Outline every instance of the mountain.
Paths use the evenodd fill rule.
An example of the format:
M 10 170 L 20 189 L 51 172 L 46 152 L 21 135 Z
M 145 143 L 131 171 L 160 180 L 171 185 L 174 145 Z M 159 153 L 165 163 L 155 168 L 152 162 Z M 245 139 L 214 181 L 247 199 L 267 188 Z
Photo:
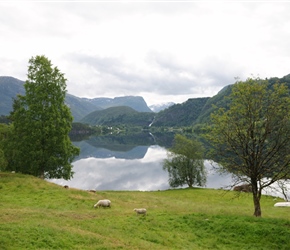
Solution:
M 98 110 L 91 113 L 87 115 L 79 121 L 83 123 L 91 125 L 101 125 L 116 126 L 125 124 L 128 125 L 147 127 L 151 124 L 154 118 L 154 114 L 151 110 L 151 112 L 139 112 L 130 107 L 126 106 L 120 106 L 116 107 L 112 107 L 102 110 Z
M 175 104 L 174 102 L 166 102 L 168 103 L 163 103 L 152 105 L 149 106 L 149 107 L 153 112 L 157 113 Z
M 172 127 L 191 126 L 197 124 L 207 123 L 210 119 L 210 114 L 218 108 L 222 107 L 226 108 L 229 101 L 226 97 L 231 94 L 233 83 L 223 88 L 214 97 L 194 98 L 189 99 L 185 102 L 180 104 L 175 104 L 157 112 L 152 112 L 147 105 L 143 98 L 138 96 L 133 96 L 109 98 L 96 98 L 92 99 L 82 98 L 67 94 L 66 99 L 66 104 L 70 107 L 74 118 L 74 122 L 80 121 L 80 122 L 92 125 L 100 125 L 115 126 L 126 125 L 148 127 L 148 126 L 163 127 Z M 0 77 L 0 115 L 8 115 L 12 108 L 12 100 L 19 94 L 24 94 L 24 82 L 12 77 Z M 275 77 L 268 79 L 270 87 L 276 83 L 285 83 L 290 90 L 290 74 L 280 78 Z
M 96 98 L 92 99 L 84 98 L 77 97 L 73 95 L 67 93 L 65 103 L 70 107 L 72 114 L 74 118 L 74 122 L 77 122 L 90 113 L 94 111 L 98 111 L 110 107 L 123 106 L 127 106 L 132 108 L 140 112 L 152 112 L 147 105 L 143 98 L 139 96 L 129 96 L 110 98 Z M 18 94 L 23 95 L 25 94 L 24 84 L 25 82 L 15 78 L 7 76 L 0 76 L 0 115 L 9 115 L 12 110 L 13 100 Z
M 19 94 L 22 95 L 26 92 L 25 91 L 23 86 L 24 82 L 19 80 L 12 77 L 4 76 L 0 76 L 0 115 L 8 115 L 12 109 L 13 98 L 17 98 L 15 97 Z
M 122 97 L 108 98 L 103 97 L 99 98 L 87 99 L 87 100 L 95 105 L 104 109 L 112 107 L 122 106 L 126 106 L 130 107 L 139 112 L 152 112 L 152 111 L 147 105 L 142 96 L 124 96 Z
M 185 102 L 180 104 L 175 104 L 164 110 L 157 113 L 153 122 L 150 126 L 158 126 L 156 127 L 165 126 L 175 127 L 178 126 L 191 126 L 195 120 L 197 120 L 200 115 L 203 108 L 206 103 L 210 98 L 208 97 L 204 97 L 206 98 L 195 98 L 189 99 Z

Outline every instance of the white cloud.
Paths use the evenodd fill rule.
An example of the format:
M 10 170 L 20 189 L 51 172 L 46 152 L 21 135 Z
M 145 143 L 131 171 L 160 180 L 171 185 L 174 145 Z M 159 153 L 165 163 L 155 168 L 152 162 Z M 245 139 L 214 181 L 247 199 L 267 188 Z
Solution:
M 281 77 L 289 73 L 290 55 L 289 41 L 290 37 L 290 20 L 288 16 L 290 5 L 286 2 L 271 3 L 229 2 L 182 2 L 121 2 L 63 2 L 34 2 L 0 3 L 0 31 L 2 35 L 0 43 L 0 75 L 9 75 L 25 80 L 29 58 L 36 55 L 45 55 L 65 74 L 68 81 L 68 92 L 78 96 L 94 97 L 105 96 L 111 97 L 125 95 L 142 95 L 149 105 L 154 103 L 168 101 L 181 102 L 193 97 L 210 96 L 215 94 L 223 87 L 234 82 L 234 76 L 244 79 L 252 74 L 262 77 Z

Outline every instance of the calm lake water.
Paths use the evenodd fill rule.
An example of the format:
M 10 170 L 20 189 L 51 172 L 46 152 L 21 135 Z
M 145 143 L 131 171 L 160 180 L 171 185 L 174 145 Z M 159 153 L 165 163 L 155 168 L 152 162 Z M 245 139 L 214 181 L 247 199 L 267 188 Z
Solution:
M 101 137 L 95 137 L 79 142 L 73 142 L 76 146 L 80 147 L 81 151 L 80 155 L 76 158 L 73 164 L 74 177 L 68 181 L 61 179 L 52 179 L 48 181 L 64 186 L 67 185 L 70 187 L 85 190 L 128 190 L 151 191 L 171 189 L 168 183 L 168 172 L 163 170 L 163 162 L 167 155 L 167 149 L 163 146 L 149 144 L 155 143 L 155 137 L 152 142 L 152 134 L 149 137 L 141 138 L 147 145 L 140 145 L 140 140 L 134 144 L 131 139 L 119 137 L 111 137 L 107 138 Z M 207 172 L 207 180 L 205 188 L 224 189 L 228 189 L 233 182 L 230 174 L 224 175 L 218 174 L 214 169 L 210 161 L 205 160 L 205 164 Z M 282 197 L 280 193 L 269 191 L 263 193 Z
M 165 190 L 170 188 L 168 181 L 168 172 L 163 170 L 163 162 L 167 155 L 167 151 L 165 147 L 154 145 L 143 145 L 134 146 L 127 144 L 122 144 L 111 141 L 109 146 L 93 140 L 73 143 L 81 149 L 81 154 L 77 157 L 73 163 L 74 177 L 68 181 L 61 179 L 56 179 L 48 180 L 60 185 L 67 185 L 70 187 L 86 190 L 137 190 L 144 191 Z M 221 188 L 225 187 L 231 183 L 231 176 L 227 175 L 221 176 L 214 171 L 209 161 L 205 161 L 205 165 L 208 173 L 206 187 L 211 188 Z

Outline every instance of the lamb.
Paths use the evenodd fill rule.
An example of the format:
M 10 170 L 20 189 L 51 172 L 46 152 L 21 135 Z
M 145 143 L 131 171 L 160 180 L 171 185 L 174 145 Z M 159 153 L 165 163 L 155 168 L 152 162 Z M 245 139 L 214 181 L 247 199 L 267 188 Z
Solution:
M 107 207 L 111 208 L 111 201 L 107 199 L 103 199 L 105 200 L 99 200 L 94 206 L 94 208 L 101 207 Z
M 136 215 L 141 214 L 146 215 L 147 211 L 145 208 L 138 208 L 140 209 L 135 208 L 134 210 L 136 213 Z

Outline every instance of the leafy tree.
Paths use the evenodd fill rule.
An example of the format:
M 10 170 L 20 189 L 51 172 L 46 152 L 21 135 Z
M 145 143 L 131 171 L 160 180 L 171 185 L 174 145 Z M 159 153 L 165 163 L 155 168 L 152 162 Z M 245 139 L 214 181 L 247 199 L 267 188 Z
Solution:
M 9 134 L 11 127 L 12 126 L 8 126 L 10 125 L 0 123 L 0 171 L 5 171 L 8 163 L 4 153 L 5 146 L 5 142 Z
M 169 185 L 172 187 L 176 187 L 184 185 L 188 185 L 189 187 L 193 187 L 193 185 L 203 186 L 206 182 L 206 175 L 204 166 L 203 153 L 203 148 L 201 144 L 197 141 L 188 139 L 180 134 L 176 134 L 174 138 L 173 146 L 169 149 L 168 158 L 164 160 L 163 169 L 168 171 L 169 175 Z
M 52 67 L 51 63 L 45 56 L 36 56 L 29 59 L 28 78 L 24 85 L 26 94 L 15 99 L 13 105 L 13 110 L 11 113 L 11 117 L 13 124 L 13 132 L 10 138 L 7 147 L 7 153 L 9 156 L 9 169 L 44 178 L 61 178 L 68 179 L 72 177 L 72 167 L 71 163 L 75 156 L 79 154 L 79 149 L 74 146 L 71 142 L 68 135 L 71 129 L 73 119 L 69 107 L 65 105 L 66 85 L 66 80 L 61 72 L 56 67 Z
M 217 157 L 221 168 L 233 173 L 241 180 L 246 179 L 252 187 L 253 200 L 254 206 L 254 216 L 261 217 L 261 207 L 260 202 L 262 190 L 277 181 L 289 177 L 290 171 L 290 102 L 289 91 L 286 85 L 282 84 L 269 85 L 267 80 L 249 78 L 244 82 L 237 82 L 233 87 L 228 108 L 221 108 L 211 115 L 212 125 L 207 136 L 213 146 L 212 159 Z

